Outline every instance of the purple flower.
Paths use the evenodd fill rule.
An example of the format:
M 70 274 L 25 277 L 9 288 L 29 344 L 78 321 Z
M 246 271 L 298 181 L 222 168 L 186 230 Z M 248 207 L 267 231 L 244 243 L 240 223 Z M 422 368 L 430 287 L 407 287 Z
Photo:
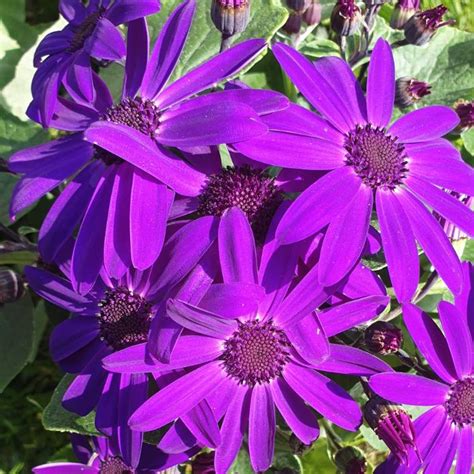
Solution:
M 99 437 L 88 438 L 80 435 L 71 435 L 72 448 L 80 463 L 66 462 L 60 462 L 45 464 L 33 468 L 33 473 L 38 474 L 115 474 L 119 473 L 126 474 L 158 474 L 169 467 L 185 462 L 196 450 L 180 454 L 168 454 L 150 445 L 144 445 L 138 466 L 131 466 L 124 461 L 119 450 L 110 439 Z
M 62 83 L 69 90 L 87 101 L 93 101 L 96 97 L 93 81 L 93 74 L 90 62 L 90 57 L 104 60 L 119 61 L 126 55 L 126 46 L 118 26 L 157 12 L 161 6 L 159 0 L 91 0 L 86 7 L 81 0 L 60 0 L 59 5 L 60 12 L 69 23 L 62 31 L 54 32 L 46 36 L 35 51 L 34 64 L 38 69 L 34 77 L 32 85 L 33 96 L 40 110 L 40 122 L 45 126 L 49 126 L 58 98 L 59 89 Z
M 404 320 L 412 337 L 438 378 L 435 380 L 411 374 L 394 373 L 374 375 L 370 380 L 370 388 L 384 398 L 399 403 L 432 407 L 414 422 L 418 448 L 422 462 L 417 457 L 413 450 L 409 454 L 407 465 L 400 465 L 394 457 L 390 456 L 379 472 L 396 473 L 415 473 L 422 465 L 426 472 L 448 473 L 456 456 L 456 473 L 470 473 L 472 462 L 474 411 L 473 332 L 474 311 L 465 312 L 465 299 L 457 307 L 447 302 L 440 302 L 438 309 L 444 335 L 434 321 L 417 307 L 410 304 L 404 305 Z M 466 263 L 467 276 L 472 283 L 473 266 Z M 472 299 L 472 291 L 468 296 Z
M 11 212 L 13 216 L 71 176 L 72 180 L 53 205 L 40 230 L 39 247 L 44 261 L 52 261 L 68 237 L 79 227 L 72 263 L 72 280 L 76 289 L 83 293 L 89 292 L 103 265 L 111 276 L 121 278 L 130 265 L 142 271 L 151 266 L 159 254 L 163 243 L 166 223 L 175 192 L 185 196 L 198 196 L 206 177 L 177 156 L 168 146 L 180 149 L 238 141 L 264 133 L 268 129 L 261 121 L 257 112 L 245 102 L 252 100 L 259 111 L 280 110 L 287 106 L 287 100 L 270 91 L 246 91 L 230 90 L 189 99 L 194 95 L 240 70 L 266 46 L 264 40 L 250 40 L 239 44 L 205 63 L 165 88 L 167 82 L 178 60 L 190 27 L 195 7 L 194 0 L 180 5 L 171 15 L 157 40 L 152 55 L 148 58 L 148 35 L 145 19 L 130 22 L 128 37 L 129 50 L 134 52 L 127 56 L 122 101 L 115 105 L 106 86 L 97 75 L 93 75 L 97 92 L 95 103 L 79 104 L 60 98 L 52 123 L 55 128 L 78 132 L 48 143 L 16 153 L 9 161 L 11 170 L 24 174 L 15 189 L 11 204 Z M 29 112 L 34 115 L 34 105 Z
M 130 427 L 143 431 L 154 430 L 182 417 L 204 400 L 211 406 L 216 420 L 223 419 L 215 463 L 217 473 L 225 473 L 232 463 L 247 432 L 252 465 L 255 471 L 265 471 L 272 462 L 274 444 L 276 407 L 294 433 L 307 445 L 317 438 L 319 431 L 316 417 L 305 401 L 330 420 L 345 429 L 355 430 L 361 422 L 361 410 L 345 391 L 319 371 L 359 375 L 369 375 L 390 367 L 377 358 L 355 348 L 329 343 L 327 338 L 375 316 L 383 310 L 388 299 L 372 279 L 362 271 L 336 288 L 324 288 L 316 280 L 317 266 L 298 281 L 293 280 L 298 254 L 295 246 L 280 247 L 273 237 L 278 217 L 272 225 L 258 265 L 254 237 L 245 214 L 236 207 L 226 212 L 220 222 L 218 247 L 223 283 L 212 286 L 198 305 L 189 304 L 178 297 L 168 300 L 167 315 L 185 329 L 177 341 L 168 364 L 149 363 L 143 343 L 111 355 L 104 362 L 108 370 L 126 373 L 189 369 L 150 398 L 130 418 Z M 313 311 L 338 293 L 345 301 L 315 315 Z M 211 433 L 215 423 L 211 417 L 207 423 Z M 241 288 L 240 294 L 232 290 L 238 284 Z
M 416 240 L 454 294 L 461 291 L 462 283 L 460 262 L 450 242 L 428 208 L 433 208 L 469 235 L 474 235 L 474 220 L 472 211 L 443 191 L 442 187 L 471 195 L 474 190 L 474 170 L 463 162 L 456 148 L 440 137 L 456 127 L 459 119 L 451 109 L 441 106 L 431 106 L 408 113 L 389 126 L 394 104 L 395 83 L 393 55 L 387 42 L 380 39 L 375 46 L 369 68 L 366 98 L 348 64 L 337 57 L 322 58 L 314 64 L 292 48 L 282 44 L 275 44 L 273 51 L 279 62 L 301 92 L 322 116 L 295 105 L 264 119 L 271 130 L 265 135 L 234 146 L 242 153 L 256 160 L 282 167 L 312 170 L 329 170 L 327 174 L 308 188 L 295 200 L 282 220 L 276 236 L 284 244 L 300 241 L 328 226 L 322 246 L 319 273 L 319 283 L 328 286 L 339 281 L 358 260 L 366 240 L 367 232 L 374 207 L 380 224 L 382 240 L 389 272 L 397 298 L 402 302 L 411 300 L 419 280 L 419 261 Z
M 102 359 L 112 353 L 147 341 L 149 333 L 154 336 L 160 329 L 166 301 L 169 296 L 175 296 L 191 302 L 198 303 L 212 281 L 204 267 L 197 264 L 207 251 L 215 236 L 214 218 L 207 217 L 183 226 L 169 237 L 156 264 L 145 272 L 130 270 L 120 279 L 110 278 L 103 270 L 92 291 L 83 297 L 73 290 L 69 274 L 70 261 L 67 256 L 59 263 L 64 277 L 33 267 L 26 267 L 25 272 L 30 287 L 40 296 L 72 313 L 72 317 L 57 325 L 51 336 L 50 349 L 53 360 L 67 373 L 77 374 L 65 393 L 62 402 L 66 409 L 83 416 L 96 409 L 95 423 L 98 430 L 116 441 L 127 464 L 137 467 L 143 435 L 128 428 L 127 419 L 147 398 L 148 382 L 145 374 L 111 374 L 102 368 Z

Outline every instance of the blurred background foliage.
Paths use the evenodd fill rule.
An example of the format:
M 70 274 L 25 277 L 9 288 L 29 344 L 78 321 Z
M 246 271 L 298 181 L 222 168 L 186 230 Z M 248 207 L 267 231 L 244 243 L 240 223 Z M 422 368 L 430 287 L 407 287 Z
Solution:
M 19 301 L 0 306 L 0 359 L 5 362 L 0 368 L 0 473 L 30 473 L 31 467 L 48 461 L 74 459 L 64 430 L 88 432 L 94 429 L 90 419 L 80 419 L 60 410 L 59 397 L 69 381 L 65 379 L 50 399 L 63 375 L 50 359 L 48 352 L 48 340 L 52 327 L 69 315 L 27 293 Z M 45 131 L 27 120 L 24 112 L 30 100 L 30 84 L 34 71 L 32 64 L 33 52 L 40 40 L 50 31 L 61 29 L 65 23 L 58 15 L 57 0 L 0 0 L 0 266 L 7 266 L 21 274 L 24 265 L 35 262 L 38 258 L 35 245 L 38 229 L 57 192 L 48 194 L 38 205 L 19 216 L 15 224 L 8 220 L 8 201 L 17 177 L 6 172 L 6 160 L 16 150 L 46 141 L 54 137 L 54 131 Z M 474 11 L 472 0 L 444 0 L 449 10 L 448 18 L 456 19 L 456 28 L 443 28 L 427 47 L 404 46 L 394 50 L 398 75 L 415 76 L 432 84 L 432 93 L 423 103 L 443 103 L 452 107 L 455 100 L 462 98 L 472 100 L 474 87 Z M 303 472 L 309 474 L 324 474 L 337 472 L 332 456 L 335 450 L 348 446 L 360 449 L 367 460 L 369 474 L 385 455 L 386 447 L 366 425 L 357 433 L 348 433 L 323 423 L 322 437 L 311 447 L 297 446 L 284 430 L 278 433 L 277 446 L 278 453 L 272 473 Z M 213 28 L 208 15 L 210 0 L 198 0 L 199 7 L 183 58 L 175 74 L 180 75 L 218 51 L 219 35 Z M 234 41 L 239 41 L 252 36 L 283 37 L 280 30 L 288 15 L 284 0 L 252 0 L 252 20 L 247 31 Z M 270 88 L 284 92 L 295 100 L 302 101 L 285 79 L 271 54 L 267 55 L 245 73 L 242 79 L 253 87 Z M 322 0 L 322 22 L 298 46 L 312 60 L 325 55 L 339 55 L 339 49 L 328 27 L 328 20 L 334 0 Z M 373 37 L 381 36 L 394 41 L 400 33 L 390 28 L 388 22 L 394 5 L 384 4 L 376 24 Z M 439 299 L 451 298 L 444 286 L 439 282 L 420 303 L 426 311 L 433 312 Z M 474 147 L 474 129 L 453 139 L 467 161 L 473 163 Z M 162 13 L 149 19 L 153 38 L 178 0 L 162 0 Z M 349 377 L 339 380 L 361 404 L 365 396 L 360 384 Z M 114 65 L 100 72 L 115 89 L 119 91 L 120 66 Z M 244 449 L 236 461 L 233 471 L 243 474 L 251 472 Z M 459 248 L 465 259 L 473 260 L 474 249 L 470 241 L 465 249 Z M 376 259 L 367 263 L 384 274 L 384 263 Z M 423 8 L 435 7 L 437 0 L 422 0 Z M 414 348 L 408 338 L 404 350 L 414 354 Z

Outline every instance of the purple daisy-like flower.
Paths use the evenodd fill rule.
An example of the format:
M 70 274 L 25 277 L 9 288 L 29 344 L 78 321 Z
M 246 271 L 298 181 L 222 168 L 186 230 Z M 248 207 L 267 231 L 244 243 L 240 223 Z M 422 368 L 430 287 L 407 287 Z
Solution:
M 256 39 L 241 43 L 203 64 L 168 86 L 167 82 L 178 60 L 190 28 L 195 8 L 195 1 L 187 1 L 180 5 L 171 15 L 157 40 L 152 54 L 148 59 L 148 34 L 145 19 L 130 22 L 128 37 L 129 50 L 134 52 L 127 56 L 122 101 L 115 105 L 106 86 L 98 76 L 93 75 L 97 93 L 95 102 L 88 105 L 75 103 L 61 98 L 51 124 L 58 129 L 78 132 L 40 146 L 20 151 L 12 156 L 9 162 L 10 170 L 24 174 L 16 187 L 11 203 L 11 212 L 13 216 L 67 179 L 74 176 L 54 204 L 44 221 L 39 234 L 39 248 L 44 261 L 52 261 L 68 237 L 79 227 L 72 263 L 73 285 L 82 293 L 89 292 L 103 265 L 111 276 L 120 278 L 130 266 L 144 270 L 153 264 L 161 250 L 169 211 L 176 193 L 186 196 L 198 195 L 206 177 L 175 154 L 168 147 L 183 148 L 234 142 L 264 133 L 267 129 L 254 109 L 245 102 L 254 102 L 260 110 L 281 110 L 289 104 L 284 97 L 270 91 L 242 91 L 232 90 L 189 98 L 240 70 L 265 47 L 265 41 Z
M 429 106 L 411 112 L 389 125 L 394 105 L 395 83 L 393 56 L 389 44 L 381 38 L 375 46 L 369 66 L 366 97 L 346 61 L 333 57 L 323 58 L 314 64 L 289 46 L 277 43 L 273 48 L 274 55 L 300 91 L 319 112 L 321 116 L 296 105 L 263 119 L 270 129 L 269 133 L 234 146 L 242 153 L 256 160 L 282 167 L 312 170 L 329 170 L 327 174 L 304 191 L 294 202 L 282 220 L 277 232 L 277 239 L 286 244 L 302 240 L 327 226 L 319 268 L 319 282 L 327 287 L 341 279 L 360 257 L 374 207 L 378 218 L 388 269 L 397 298 L 402 302 L 410 300 L 416 290 L 419 279 L 418 243 L 453 293 L 461 292 L 462 283 L 460 262 L 451 244 L 430 209 L 434 209 L 469 235 L 474 235 L 474 216 L 472 211 L 440 188 L 445 188 L 470 195 L 474 189 L 474 170 L 461 160 L 458 150 L 441 137 L 457 126 L 459 119 L 452 109 L 441 106 Z
M 35 51 L 34 64 L 38 69 L 32 81 L 32 93 L 40 112 L 40 121 L 45 127 L 49 125 L 55 109 L 61 84 L 84 100 L 93 101 L 96 97 L 90 58 L 115 61 L 121 60 L 126 55 L 126 46 L 118 26 L 155 13 L 160 9 L 160 0 L 93 0 L 88 2 L 87 6 L 80 0 L 61 0 L 58 5 L 62 16 L 68 21 L 68 25 L 61 31 L 51 33 L 46 36 Z
M 392 456 L 379 468 L 379 472 L 394 473 L 416 473 L 422 466 L 425 472 L 448 473 L 456 456 L 456 474 L 470 474 L 472 465 L 474 410 L 473 333 L 474 311 L 465 312 L 464 300 L 456 306 L 444 301 L 439 304 L 438 309 L 444 335 L 434 321 L 420 309 L 410 304 L 404 305 L 404 320 L 413 339 L 437 376 L 437 380 L 410 374 L 393 373 L 376 375 L 370 378 L 370 388 L 384 398 L 399 403 L 432 407 L 414 422 L 418 448 L 422 462 L 413 451 L 409 453 L 408 464 L 402 465 Z M 472 283 L 474 270 L 471 264 L 466 264 L 467 286 Z M 466 297 L 472 299 L 472 291 Z
M 132 431 L 127 426 L 128 417 L 147 399 L 148 382 L 146 374 L 109 374 L 102 366 L 102 359 L 111 353 L 148 341 L 149 334 L 154 335 L 160 328 L 159 321 L 163 316 L 167 297 L 179 295 L 187 301 L 198 303 L 213 280 L 209 275 L 209 264 L 197 264 L 201 261 L 206 262 L 205 255 L 217 231 L 213 218 L 209 217 L 181 227 L 170 236 L 158 261 L 147 271 L 130 270 L 120 280 L 113 279 L 103 272 L 91 291 L 84 297 L 73 290 L 69 274 L 70 262 L 66 256 L 59 264 L 64 277 L 39 268 L 25 267 L 25 273 L 30 287 L 43 298 L 72 313 L 72 317 L 57 325 L 51 336 L 50 349 L 53 360 L 67 373 L 77 374 L 65 393 L 62 402 L 66 409 L 83 416 L 96 409 L 95 423 L 98 430 L 116 441 L 126 463 L 134 467 L 138 465 L 143 437 L 141 433 Z M 193 242 L 192 249 L 188 242 Z
M 80 435 L 71 435 L 72 447 L 79 463 L 67 462 L 57 462 L 37 466 L 32 470 L 34 474 L 158 474 L 168 468 L 184 462 L 197 451 L 196 450 L 181 454 L 168 454 L 150 445 L 144 445 L 138 466 L 132 467 L 123 460 L 120 452 L 110 439 L 99 437 L 88 438 Z
M 212 286 L 197 306 L 176 298 L 168 300 L 167 315 L 185 329 L 177 340 L 168 365 L 148 360 L 144 343 L 113 354 L 103 361 L 108 370 L 127 373 L 159 372 L 165 370 L 188 370 L 156 393 L 131 416 L 130 423 L 132 429 L 144 431 L 154 430 L 184 416 L 205 399 L 213 409 L 216 420 L 222 420 L 221 441 L 216 450 L 216 473 L 225 473 L 232 463 L 247 432 L 252 465 L 255 471 L 264 471 L 270 466 L 273 455 L 276 407 L 292 430 L 307 445 L 318 437 L 319 431 L 316 417 L 306 403 L 344 429 L 355 430 L 361 421 L 361 413 L 357 404 L 335 382 L 318 372 L 323 371 L 356 375 L 369 375 L 390 367 L 377 358 L 355 348 L 329 343 L 327 338 L 374 317 L 382 311 L 388 299 L 370 271 L 368 275 L 362 271 L 336 288 L 324 288 L 316 282 L 317 266 L 299 280 L 294 279 L 298 253 L 295 246 L 279 246 L 274 238 L 277 217 L 272 224 L 258 264 L 254 236 L 245 214 L 239 208 L 232 208 L 223 215 L 219 227 L 219 257 L 224 285 L 246 284 L 249 288 L 238 295 L 217 291 L 222 285 Z M 318 313 L 312 312 L 338 293 L 347 295 L 343 302 Z M 249 307 L 244 299 L 253 287 L 253 307 Z

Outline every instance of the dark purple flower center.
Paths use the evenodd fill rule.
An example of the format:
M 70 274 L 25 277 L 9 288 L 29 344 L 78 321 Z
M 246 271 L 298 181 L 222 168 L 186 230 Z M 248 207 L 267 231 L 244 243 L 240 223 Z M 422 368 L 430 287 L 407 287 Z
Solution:
M 119 287 L 112 290 L 107 290 L 102 300 L 99 305 L 100 309 L 98 313 L 101 337 L 109 346 L 115 350 L 119 350 L 139 343 L 146 342 L 152 316 L 151 305 L 141 296 L 123 287 Z
M 134 474 L 135 470 L 127 465 L 120 457 L 116 456 L 117 457 L 108 457 L 103 461 L 101 463 L 100 470 L 100 474 Z
M 375 127 L 370 124 L 363 126 L 359 126 L 354 130 L 348 133 L 345 143 L 346 155 L 346 164 L 352 166 L 357 174 L 363 181 L 367 185 L 373 188 L 384 187 L 394 188 L 402 182 L 406 175 L 407 169 L 407 158 L 403 144 L 399 143 L 398 138 L 389 135 L 384 128 Z
M 257 242 L 263 242 L 272 219 L 283 198 L 283 193 L 275 184 L 274 179 L 264 171 L 253 169 L 249 166 L 223 169 L 220 173 L 211 175 L 199 198 L 198 214 L 202 216 L 207 215 L 221 216 L 225 210 L 234 207 L 239 207 L 247 216 L 254 232 Z
M 157 106 L 151 101 L 147 99 L 143 99 L 139 97 L 133 98 L 128 97 L 122 100 L 120 103 L 109 108 L 102 117 L 102 119 L 118 124 L 126 125 L 139 131 L 153 138 L 160 124 L 160 112 Z
M 456 423 L 461 425 L 474 423 L 474 376 L 470 376 L 454 383 L 451 388 L 447 402 L 445 404 L 446 410 L 451 419 Z
M 353 0 L 338 0 L 337 4 L 339 8 L 339 14 L 344 17 L 347 18 L 352 18 L 357 15 L 360 11 L 360 10 L 355 1 Z
M 271 320 L 262 323 L 258 319 L 245 322 L 238 321 L 238 328 L 229 339 L 225 341 L 225 349 L 222 356 L 223 364 L 227 375 L 237 380 L 239 384 L 245 384 L 249 386 L 266 383 L 281 375 L 283 369 L 290 358 L 289 353 L 290 343 L 284 331 L 276 327 Z
M 86 17 L 84 21 L 81 24 L 74 28 L 73 36 L 70 42 L 69 49 L 70 52 L 74 52 L 82 48 L 85 42 L 93 33 L 99 20 L 101 19 L 106 9 L 101 7 L 100 9 Z

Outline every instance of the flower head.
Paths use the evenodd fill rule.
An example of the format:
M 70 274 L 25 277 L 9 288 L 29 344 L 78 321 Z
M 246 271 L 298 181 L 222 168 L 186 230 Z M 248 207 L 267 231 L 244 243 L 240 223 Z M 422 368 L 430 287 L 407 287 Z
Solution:
M 359 259 L 365 245 L 372 212 L 376 212 L 389 273 L 397 297 L 401 302 L 410 301 L 417 288 L 419 276 L 418 242 L 450 289 L 456 294 L 462 290 L 461 264 L 452 246 L 431 210 L 435 210 L 470 235 L 474 235 L 474 213 L 441 188 L 471 195 L 474 190 L 474 170 L 463 162 L 457 149 L 441 137 L 456 127 L 459 121 L 457 115 L 449 107 L 431 106 L 412 111 L 391 124 L 395 93 L 395 70 L 392 52 L 386 40 L 379 39 L 374 47 L 368 71 L 367 91 L 365 96 L 352 71 L 345 61 L 334 57 L 323 58 L 313 63 L 288 45 L 276 44 L 273 48 L 274 55 L 297 87 L 319 114 L 295 105 L 272 116 L 268 123 L 270 130 L 266 135 L 233 145 L 238 151 L 257 161 L 276 166 L 310 171 L 325 170 L 324 176 L 316 180 L 299 195 L 282 218 L 276 233 L 277 239 L 283 244 L 300 242 L 327 227 L 319 263 L 319 283 L 329 286 L 340 281 Z
M 49 126 L 58 100 L 58 94 L 61 84 L 85 100 L 91 101 L 95 99 L 96 92 L 93 85 L 93 73 L 89 58 L 117 61 L 122 59 L 126 53 L 126 46 L 118 26 L 144 17 L 157 12 L 161 6 L 159 0 L 136 3 L 132 8 L 126 0 L 118 0 L 111 2 L 107 0 L 91 1 L 85 6 L 81 0 L 61 0 L 59 7 L 62 15 L 69 23 L 62 31 L 51 33 L 44 38 L 35 52 L 34 64 L 38 69 L 33 80 L 32 92 L 40 112 L 40 121 L 45 126 Z
M 414 44 L 420 46 L 427 43 L 433 36 L 438 29 L 446 25 L 450 25 L 454 23 L 454 20 L 443 21 L 442 18 L 448 10 L 445 6 L 440 5 L 435 8 L 415 13 L 407 22 L 404 26 L 405 38 L 410 44 Z
M 362 16 L 360 8 L 357 5 L 354 0 L 338 0 L 331 14 L 331 27 L 336 33 L 342 36 L 352 36 L 359 30 L 362 20 Z
M 11 206 L 12 217 L 64 181 L 72 178 L 49 212 L 40 230 L 39 247 L 43 260 L 52 261 L 70 235 L 77 234 L 72 264 L 72 278 L 75 288 L 84 294 L 91 289 L 103 266 L 114 278 L 121 278 L 129 266 L 145 271 L 153 264 L 162 249 L 166 223 L 176 194 L 191 197 L 199 195 L 206 180 L 206 175 L 198 171 L 176 154 L 175 150 L 239 141 L 265 132 L 267 128 L 256 111 L 248 102 L 249 97 L 264 114 L 269 107 L 286 108 L 289 102 L 275 100 L 279 95 L 272 92 L 230 90 L 194 97 L 199 93 L 240 70 L 266 46 L 264 40 L 251 40 L 241 43 L 208 61 L 171 84 L 167 84 L 184 46 L 195 10 L 195 0 L 182 2 L 171 15 L 156 42 L 149 58 L 147 26 L 144 20 L 133 20 L 128 27 L 129 54 L 126 61 L 122 98 L 115 104 L 107 87 L 97 74 L 92 78 L 97 93 L 93 101 L 84 101 L 70 89 L 71 99 L 60 98 L 50 123 L 57 129 L 75 132 L 59 139 L 15 154 L 9 161 L 10 170 L 24 174 L 14 191 Z M 30 116 L 37 119 L 40 114 L 34 101 L 29 108 Z
M 148 371 L 186 369 L 147 401 L 131 416 L 130 425 L 135 430 L 151 431 L 177 419 L 184 420 L 189 412 L 205 401 L 211 406 L 221 406 L 205 424 L 210 437 L 217 421 L 223 419 L 220 437 L 221 441 L 216 450 L 215 469 L 218 474 L 227 472 L 240 447 L 244 434 L 248 432 L 250 456 L 254 471 L 265 471 L 272 462 L 275 428 L 275 409 L 279 411 L 294 433 L 307 445 L 319 436 L 315 415 L 303 400 L 339 426 L 352 430 L 358 426 L 361 414 L 357 405 L 341 388 L 318 371 L 356 374 L 377 372 L 387 364 L 357 349 L 328 343 L 327 336 L 336 334 L 379 313 L 388 300 L 376 285 L 375 294 L 351 298 L 331 309 L 321 310 L 317 316 L 312 312 L 334 295 L 346 292 L 346 285 L 330 289 L 318 286 L 313 270 L 296 283 L 292 280 L 298 255 L 293 246 L 278 247 L 274 238 L 268 239 L 262 249 L 261 260 L 258 264 L 254 238 L 245 214 L 236 207 L 226 212 L 220 222 L 218 247 L 223 283 L 212 285 L 198 306 L 173 298 L 167 302 L 167 316 L 186 329 L 176 342 L 167 366 L 149 360 Z M 133 350 L 125 350 L 108 357 L 104 364 L 108 369 L 118 372 L 146 371 L 146 360 L 138 346 Z M 370 275 L 357 271 L 352 278 L 366 281 L 371 288 Z M 279 215 L 275 217 L 269 232 L 272 238 Z
M 397 79 L 396 84 L 395 103 L 398 107 L 403 108 L 409 107 L 419 101 L 423 97 L 430 94 L 431 87 L 428 83 L 421 81 L 417 81 L 415 78 L 404 77 Z
M 458 114 L 460 121 L 459 128 L 463 131 L 470 129 L 474 126 L 474 101 L 458 100 L 454 105 L 454 111 Z
M 402 331 L 392 324 L 382 321 L 378 321 L 369 326 L 365 331 L 364 337 L 366 346 L 371 352 L 383 355 L 389 354 L 397 351 L 401 348 L 403 340 Z
M 472 333 L 474 312 L 467 312 L 466 302 L 472 299 L 472 280 L 473 268 L 471 264 L 466 263 L 464 268 L 465 286 L 470 288 L 455 305 L 444 301 L 439 304 L 438 309 L 443 333 L 429 316 L 412 304 L 404 305 L 404 320 L 410 334 L 436 375 L 436 380 L 412 374 L 390 373 L 376 375 L 370 378 L 370 388 L 379 395 L 393 402 L 432 407 L 414 421 L 414 425 L 420 460 L 412 449 L 408 457 L 407 467 L 399 467 L 399 459 L 390 456 L 385 464 L 387 468 L 386 472 L 414 472 L 422 467 L 427 470 L 433 469 L 439 472 L 448 472 L 455 457 L 459 472 L 469 472 L 472 461 L 472 435 L 474 424 L 474 375 L 472 362 L 474 337 Z

